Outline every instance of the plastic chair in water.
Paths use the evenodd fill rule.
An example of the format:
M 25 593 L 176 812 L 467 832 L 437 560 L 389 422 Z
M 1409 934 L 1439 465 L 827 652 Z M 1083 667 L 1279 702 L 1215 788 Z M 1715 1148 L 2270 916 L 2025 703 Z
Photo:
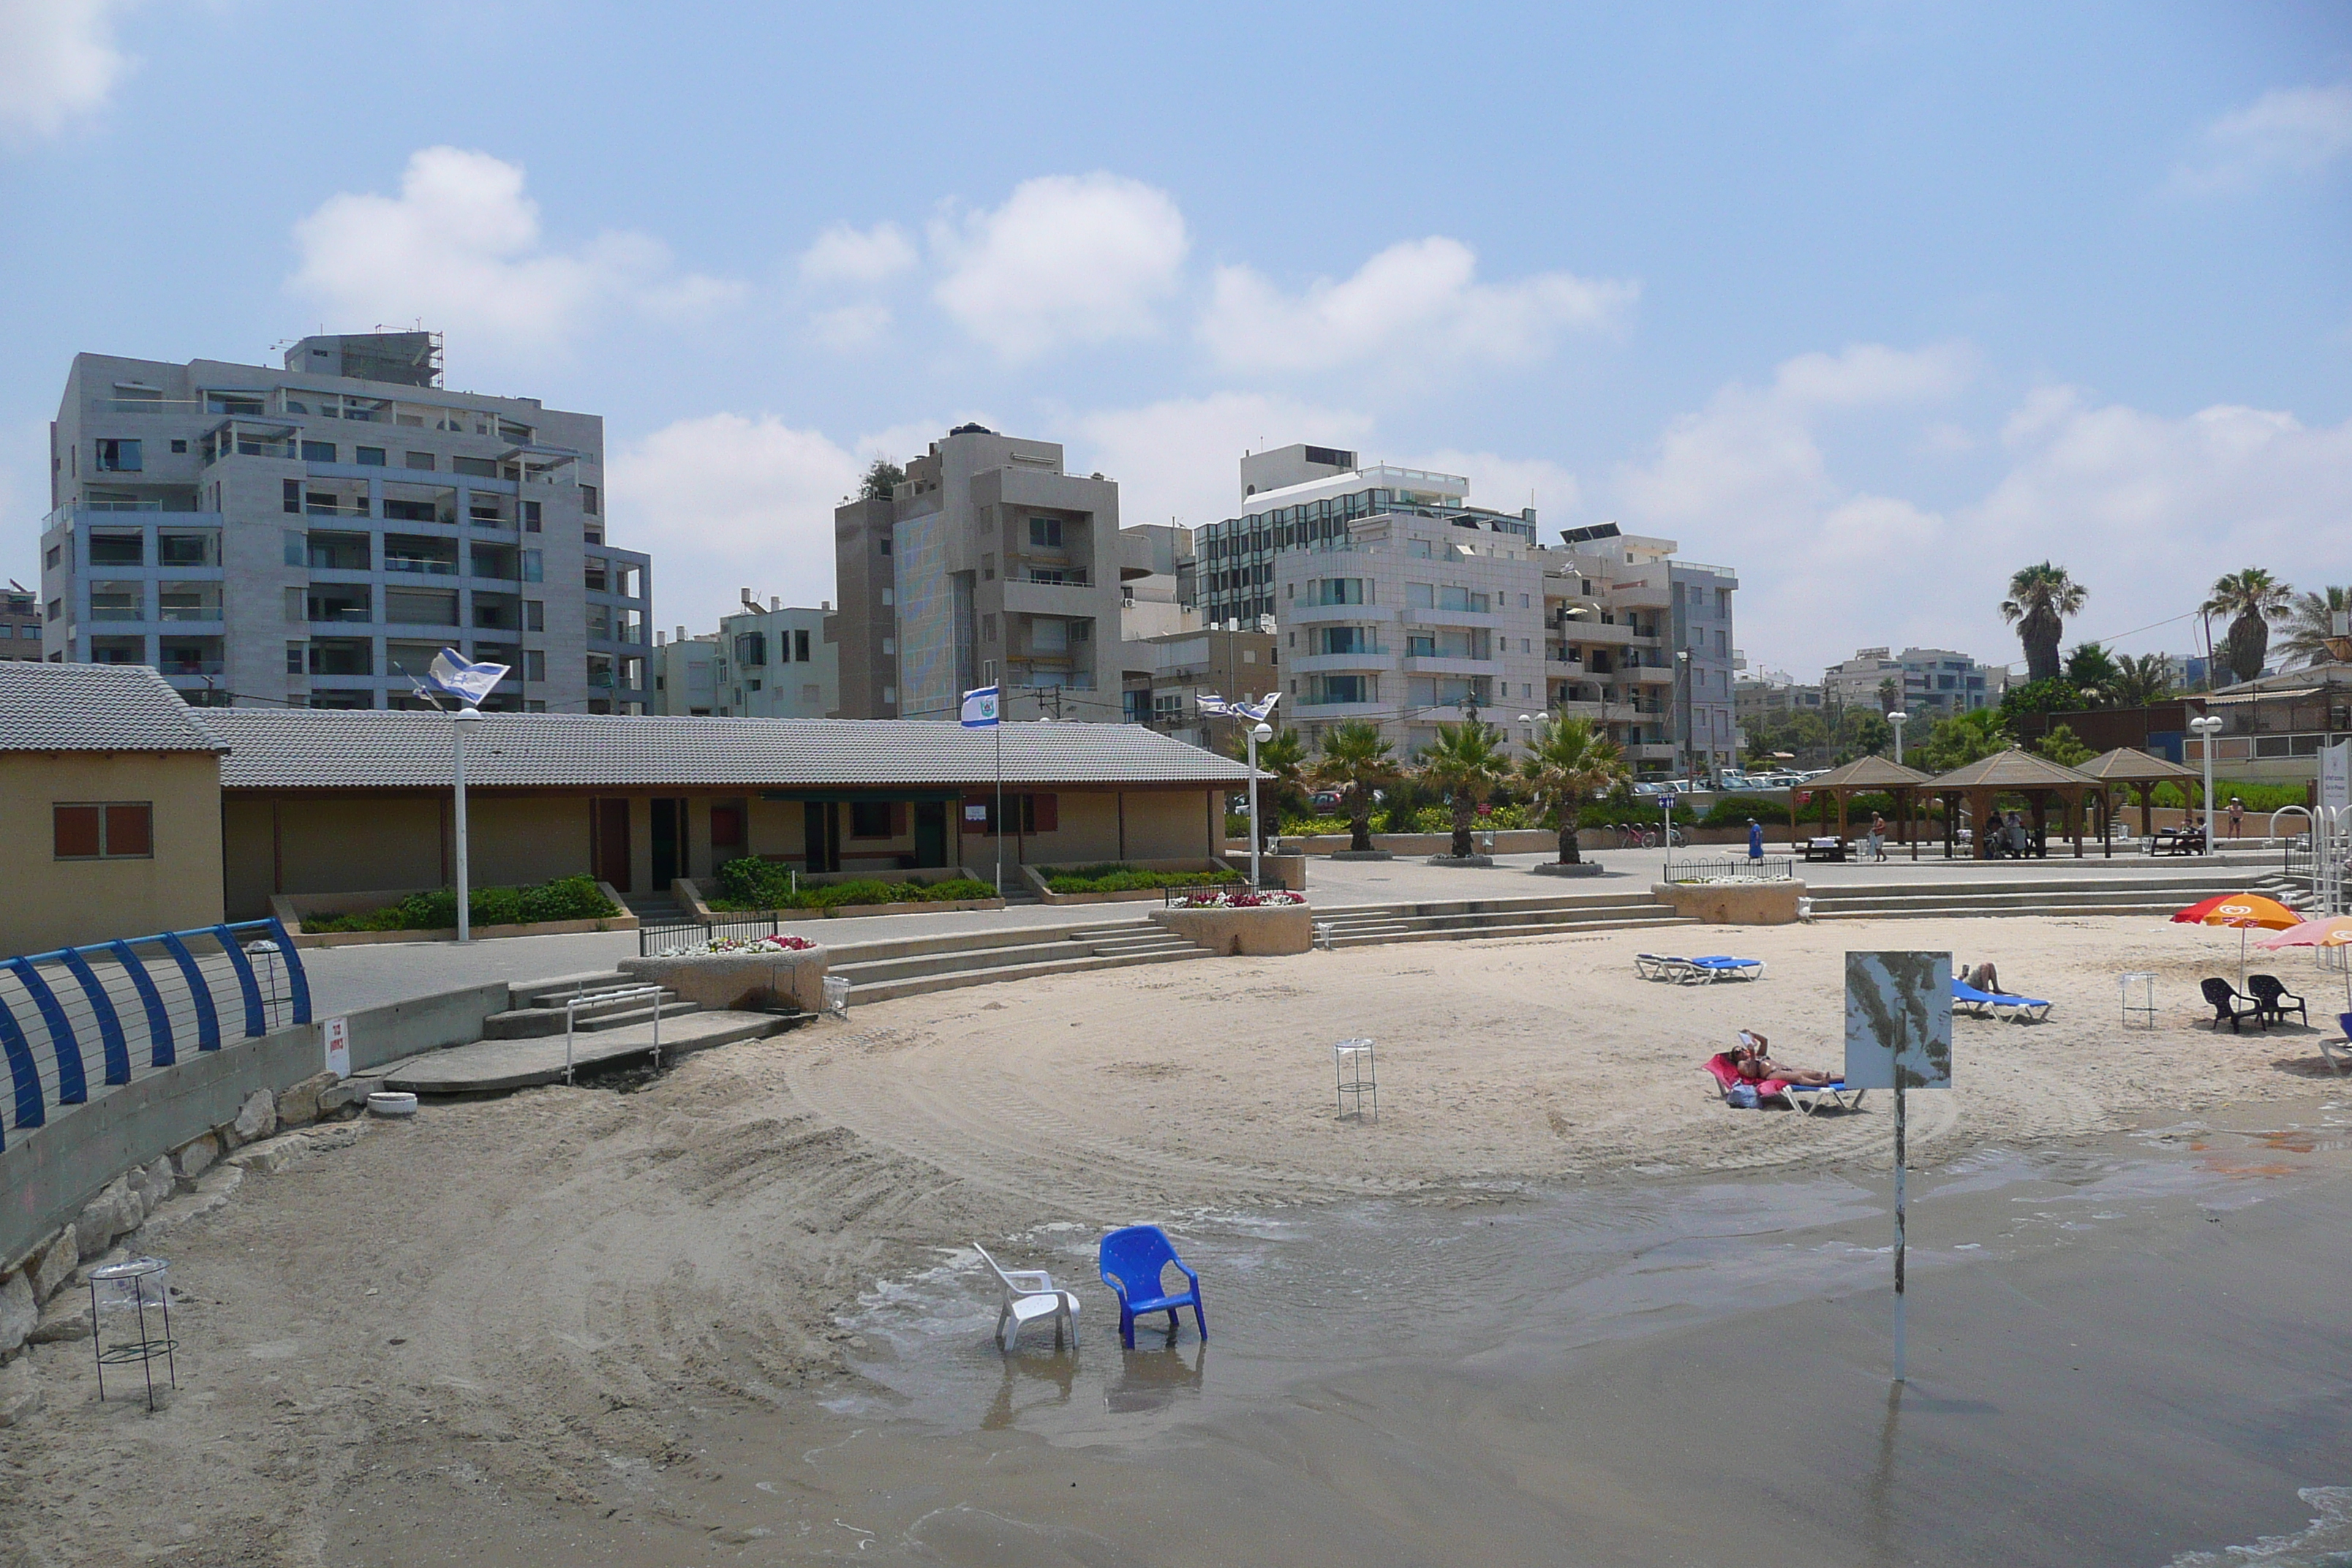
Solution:
M 1057 1345 L 1066 1326 L 1075 1342 L 1075 1321 L 1079 1304 L 1074 1294 L 1055 1287 L 1048 1272 L 1041 1270 L 1006 1270 L 983 1248 L 974 1242 L 974 1248 L 1000 1281 L 1003 1295 L 995 1332 L 1001 1350 L 1011 1352 L 1021 1331 L 1029 1321 L 1050 1317 L 1054 1321 Z
M 1199 1275 L 1181 1260 L 1165 1233 L 1154 1226 L 1132 1226 L 1114 1231 L 1103 1238 L 1098 1250 L 1098 1269 L 1103 1281 L 1118 1296 L 1120 1315 L 1119 1329 L 1124 1346 L 1131 1350 L 1135 1347 L 1134 1321 L 1139 1314 L 1167 1310 L 1171 1335 L 1180 1325 L 1179 1309 L 1190 1304 L 1202 1342 L 1207 1336 Z M 1177 1293 L 1167 1293 L 1163 1281 L 1164 1268 L 1171 1264 L 1188 1281 L 1188 1288 Z

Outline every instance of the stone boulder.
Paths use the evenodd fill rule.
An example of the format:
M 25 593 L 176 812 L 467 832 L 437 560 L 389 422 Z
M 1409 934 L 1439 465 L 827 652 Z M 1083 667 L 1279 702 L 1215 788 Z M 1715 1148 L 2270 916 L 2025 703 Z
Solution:
M 55 1295 L 69 1282 L 80 1260 L 76 1226 L 63 1227 L 42 1249 L 37 1250 L 27 1272 L 37 1297 L 45 1300 Z
M 171 1155 L 176 1175 L 184 1182 L 192 1183 L 216 1162 L 222 1151 L 218 1139 L 208 1131 L 181 1146 Z
M 26 1342 L 40 1319 L 31 1283 L 21 1271 L 0 1282 L 0 1358 L 13 1356 Z
M 144 1205 L 128 1176 L 117 1178 L 90 1201 L 74 1223 L 79 1260 L 88 1261 L 103 1254 L 117 1237 L 138 1228 L 144 1217 Z
M 318 1120 L 322 1093 L 340 1083 L 341 1079 L 334 1073 L 322 1071 L 280 1091 L 276 1098 L 275 1111 L 278 1126 L 282 1129 L 299 1127 Z
M 143 1215 L 154 1212 L 175 1190 L 175 1174 L 171 1157 L 160 1156 L 142 1170 L 134 1170 L 128 1178 L 141 1199 Z
M 89 1300 L 86 1292 L 77 1291 L 48 1304 L 27 1340 L 28 1344 L 58 1343 L 88 1339 L 92 1334 Z
M 11 1427 L 27 1421 L 41 1409 L 44 1400 L 43 1390 L 35 1378 L 29 1360 L 21 1360 L 13 1365 L 0 1369 L 0 1428 Z
M 272 1135 L 278 1127 L 274 1096 L 268 1089 L 257 1089 L 245 1100 L 236 1118 L 220 1131 L 220 1140 L 225 1149 L 235 1149 Z

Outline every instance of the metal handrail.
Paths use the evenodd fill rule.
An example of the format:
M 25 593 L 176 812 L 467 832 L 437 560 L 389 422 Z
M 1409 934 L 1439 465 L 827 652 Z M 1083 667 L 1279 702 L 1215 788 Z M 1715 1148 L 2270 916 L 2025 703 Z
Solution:
M 564 1080 L 567 1086 L 572 1084 L 574 1072 L 574 1038 L 577 1010 L 582 1006 L 625 1001 L 649 995 L 653 998 L 652 1052 L 655 1066 L 658 1069 L 660 1058 L 659 1033 L 663 995 L 667 988 L 657 984 L 616 987 L 591 992 L 576 990 L 565 1002 L 565 1054 Z

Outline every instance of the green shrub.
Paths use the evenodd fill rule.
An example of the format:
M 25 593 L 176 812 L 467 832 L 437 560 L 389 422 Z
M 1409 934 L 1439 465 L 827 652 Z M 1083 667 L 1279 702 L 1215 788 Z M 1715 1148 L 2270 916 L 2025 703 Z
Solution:
M 2288 805 L 2305 805 L 2308 800 L 2308 792 L 2303 784 L 2268 784 L 2237 782 L 2217 777 L 2214 787 L 2217 808 L 2225 808 L 2232 795 L 2242 800 L 2249 816 L 2269 813 Z M 2186 807 L 2201 790 L 2201 784 L 2184 791 L 2179 784 L 2158 784 L 2154 792 L 2154 804 L 2160 807 Z M 2137 805 L 2137 794 L 2136 788 L 2131 795 L 2132 805 Z
M 1118 863 L 1108 863 L 1076 868 L 1045 877 L 1046 889 L 1057 894 L 1094 893 L 1224 885 L 1243 880 L 1241 874 L 1229 868 L 1212 871 L 1151 870 Z
M 593 879 L 581 876 L 556 879 L 532 888 L 498 887 L 469 889 L 470 923 L 477 926 L 602 919 L 621 912 L 602 895 Z M 305 919 L 304 931 L 311 932 L 452 929 L 457 924 L 455 889 L 446 888 L 411 894 L 396 904 L 373 910 Z
M 872 878 L 856 878 L 834 883 L 797 886 L 793 868 L 750 857 L 727 861 L 719 869 L 721 894 L 709 902 L 713 910 L 817 910 L 903 902 L 952 902 L 995 897 L 994 888 L 975 879 L 958 877 L 929 883 L 916 879 L 893 881 Z
M 1715 802 L 1701 820 L 1701 826 L 1711 828 L 1745 826 L 1751 816 L 1761 824 L 1785 818 L 1788 807 L 1785 801 L 1749 795 L 1727 795 Z

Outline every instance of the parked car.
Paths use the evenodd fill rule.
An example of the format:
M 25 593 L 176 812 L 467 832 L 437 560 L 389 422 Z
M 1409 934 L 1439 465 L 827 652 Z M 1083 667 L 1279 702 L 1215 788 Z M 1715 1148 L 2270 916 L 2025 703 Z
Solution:
M 1318 814 L 1337 813 L 1342 806 L 1342 795 L 1336 791 L 1317 791 L 1311 796 L 1311 807 Z

